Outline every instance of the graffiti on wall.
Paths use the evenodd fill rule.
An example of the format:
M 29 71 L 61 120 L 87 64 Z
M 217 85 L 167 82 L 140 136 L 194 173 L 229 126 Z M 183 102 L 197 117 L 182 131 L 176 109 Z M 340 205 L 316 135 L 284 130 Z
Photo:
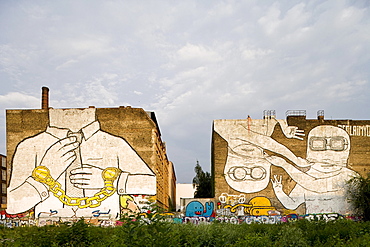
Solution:
M 326 221 L 324 222 L 334 221 L 340 219 L 347 219 L 354 220 L 353 218 L 345 216 L 335 213 L 328 214 L 313 214 L 299 215 L 295 214 L 281 215 L 271 215 L 249 216 L 218 216 L 214 219 L 220 222 L 236 224 L 250 224 L 254 223 L 265 224 L 276 224 L 281 223 L 292 222 L 304 219 L 310 221 Z
M 281 214 L 272 205 L 269 199 L 265 197 L 258 196 L 253 198 L 246 202 L 246 198 L 244 194 L 236 195 L 229 195 L 226 193 L 222 193 L 219 197 L 219 201 L 217 204 L 217 208 L 216 212 L 217 216 L 255 216 L 268 215 L 272 215 Z
M 80 218 L 60 217 L 34 217 L 34 213 L 33 210 L 18 214 L 9 214 L 3 209 L 0 213 L 0 225 L 8 228 L 28 226 L 42 226 L 51 225 L 58 226 L 62 224 L 68 223 L 69 224 L 77 222 Z M 85 223 L 97 226 L 101 226 L 104 227 L 120 225 L 122 223 L 114 219 L 110 219 L 102 217 L 97 217 L 100 215 L 95 215 L 95 217 L 89 218 L 84 218 Z M 50 216 L 56 213 L 54 212 L 50 212 Z M 100 213 L 104 214 L 103 212 Z
M 320 125 L 310 130 L 307 137 L 307 144 L 306 157 L 297 157 L 292 150 L 275 140 L 271 136 L 275 126 L 279 124 L 286 138 L 298 140 L 303 142 L 306 133 L 294 126 L 288 126 L 285 120 L 277 120 L 273 118 L 258 120 L 247 119 L 243 122 L 225 120 L 216 122 L 214 130 L 228 142 L 228 154 L 224 170 L 225 179 L 228 185 L 235 190 L 244 193 L 262 192 L 270 182 L 275 195 L 285 209 L 295 210 L 304 203 L 307 214 L 328 213 L 336 212 L 342 214 L 349 213 L 349 206 L 345 198 L 345 181 L 359 174 L 347 167 L 348 159 L 351 146 L 350 138 L 347 132 L 341 128 L 330 125 Z M 271 174 L 271 166 L 282 168 L 296 184 L 288 194 L 284 188 L 286 179 L 280 174 Z
M 254 223 L 263 224 L 276 224 L 295 221 L 304 219 L 310 221 L 334 221 L 340 219 L 345 219 L 357 221 L 359 219 L 355 217 L 347 216 L 335 213 L 325 214 L 313 214 L 299 215 L 294 213 L 285 215 L 264 215 L 230 216 L 220 215 L 208 217 L 202 216 L 181 216 L 181 214 L 171 213 L 159 213 L 162 221 L 170 222 L 178 224 L 187 224 L 189 223 L 198 225 L 201 224 L 210 224 L 214 222 L 237 224 L 250 224 Z M 70 220 L 72 219 L 58 218 L 38 218 L 34 219 L 29 217 L 29 214 L 18 215 L 18 217 L 7 215 L 5 211 L 0 211 L 0 226 L 9 228 L 27 226 L 41 226 L 52 225 L 57 226 L 63 224 L 76 222 L 79 219 Z M 85 223 L 97 226 L 106 227 L 122 226 L 126 222 L 100 218 L 90 218 L 88 219 L 84 218 Z M 141 213 L 142 218 L 137 219 L 142 221 L 146 224 L 151 224 L 151 221 L 145 213 Z M 155 213 L 154 215 L 151 217 L 155 217 Z
M 351 136 L 363 136 L 370 137 L 370 125 L 353 126 L 349 125 L 338 125 L 338 127 L 343 129 Z
M 201 202 L 197 201 L 193 201 L 189 203 L 188 203 L 186 207 L 185 214 L 186 217 L 214 217 L 214 202 L 205 202 L 204 206 Z
M 222 193 L 218 198 L 213 214 L 205 213 L 211 209 L 207 210 L 205 206 L 213 206 L 213 202 L 209 202 L 193 200 L 188 203 L 183 214 L 176 215 L 172 215 L 172 222 L 177 223 L 209 224 L 215 221 L 218 222 L 236 224 L 250 224 L 254 223 L 267 224 L 275 224 L 295 221 L 303 219 L 311 221 L 331 221 L 341 219 L 359 220 L 348 215 L 344 215 L 337 213 L 330 213 L 308 214 L 299 215 L 296 211 L 287 209 L 278 210 L 277 208 L 273 206 L 269 198 L 262 196 L 255 196 L 248 200 L 246 194 L 241 194 L 233 195 L 226 193 Z
M 122 211 L 136 212 L 140 211 L 138 200 L 134 199 L 140 195 L 156 195 L 156 178 L 154 173 L 129 144 L 122 138 L 100 130 L 100 124 L 96 117 L 95 107 L 86 109 L 49 109 L 49 124 L 44 132 L 24 139 L 17 145 L 11 165 L 11 176 L 8 191 L 8 214 L 17 214 L 33 209 L 35 217 L 103 217 L 117 219 Z
M 215 204 L 212 200 L 214 199 L 199 199 L 201 200 L 194 199 L 188 202 L 183 212 L 185 217 L 189 220 L 189 218 L 203 218 L 196 221 L 203 220 L 212 221 L 212 218 L 223 216 L 255 216 L 268 215 L 272 216 L 280 214 L 272 204 L 270 200 L 266 197 L 262 197 L 258 196 L 250 199 L 247 202 L 245 194 L 235 195 L 230 195 L 226 193 L 221 194 L 215 208 Z M 289 212 L 290 213 L 296 213 L 293 211 Z

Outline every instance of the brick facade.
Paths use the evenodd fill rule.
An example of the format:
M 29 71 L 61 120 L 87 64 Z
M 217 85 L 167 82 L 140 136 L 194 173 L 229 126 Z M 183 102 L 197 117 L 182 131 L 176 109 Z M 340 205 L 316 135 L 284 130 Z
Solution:
M 6 207 L 7 190 L 6 192 L 7 185 L 7 176 L 8 178 L 7 171 L 7 160 L 5 155 L 0 155 L 0 159 L 1 175 L 1 188 L 0 199 L 1 209 L 5 209 Z
M 273 116 L 265 116 L 261 119 L 215 120 L 213 124 L 212 141 L 212 171 L 214 183 L 215 198 L 218 202 L 219 214 L 237 215 L 236 211 L 231 211 L 226 208 L 244 209 L 244 213 L 238 215 L 263 215 L 276 213 L 281 214 L 295 213 L 299 214 L 314 213 L 339 213 L 343 214 L 351 213 L 345 202 L 345 181 L 356 174 L 365 175 L 370 172 L 370 120 L 327 120 L 321 115 L 316 119 L 306 119 L 306 115 L 301 113 L 288 115 L 286 120 L 278 120 Z M 306 184 L 307 179 L 313 179 L 311 184 Z M 252 206 L 252 201 L 258 203 Z M 251 210 L 257 208 L 261 210 Z
M 128 144 L 154 173 L 156 178 L 156 192 L 155 199 L 158 205 L 166 209 L 171 208 L 170 202 L 174 202 L 175 199 L 171 193 L 172 187 L 176 182 L 176 178 L 173 171 L 172 174 L 173 165 L 167 158 L 165 143 L 161 140 L 161 134 L 154 112 L 147 112 L 140 108 L 133 108 L 129 107 L 105 108 L 96 108 L 92 107 L 84 109 L 94 108 L 96 115 L 96 119 L 99 123 L 101 133 L 106 133 L 113 138 L 117 137 L 121 140 L 124 139 Z M 7 153 L 10 161 L 12 161 L 16 150 L 21 142 L 32 138 L 46 131 L 50 122 L 49 115 L 49 109 L 35 109 L 31 110 L 6 110 L 7 146 Z

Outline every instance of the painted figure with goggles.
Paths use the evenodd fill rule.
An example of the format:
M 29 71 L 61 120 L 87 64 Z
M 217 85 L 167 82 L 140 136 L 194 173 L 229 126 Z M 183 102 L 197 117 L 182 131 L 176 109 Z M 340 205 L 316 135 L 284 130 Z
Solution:
M 287 180 L 291 178 L 296 184 L 290 192 L 286 193 L 283 189 L 283 175 L 273 175 L 271 180 L 273 189 L 277 198 L 285 208 L 294 210 L 303 203 L 305 204 L 305 213 L 339 213 L 344 214 L 349 212 L 349 205 L 346 201 L 345 194 L 346 181 L 359 174 L 348 168 L 347 165 L 350 149 L 350 137 L 346 131 L 338 127 L 330 125 L 322 125 L 314 128 L 309 133 L 307 139 L 307 150 L 305 158 L 298 157 L 287 147 L 268 136 L 257 133 L 242 126 L 239 127 L 238 133 L 243 133 L 243 141 L 249 145 L 253 145 L 265 151 L 270 151 L 278 155 L 268 155 L 264 152 L 264 159 L 272 165 L 283 168 L 290 178 L 286 177 Z M 232 171 L 234 176 L 237 171 Z
M 266 157 L 266 159 L 276 166 L 282 167 L 296 183 L 295 187 L 291 191 L 288 196 L 283 190 L 282 176 L 274 175 L 272 181 L 274 192 L 281 203 L 288 209 L 295 209 L 303 203 L 305 203 L 306 213 L 339 213 L 344 214 L 349 212 L 349 207 L 345 197 L 345 182 L 358 173 L 346 167 L 350 150 L 350 138 L 347 132 L 340 128 L 328 125 L 322 125 L 314 128 L 309 132 L 306 159 L 292 156 L 292 153 L 288 150 L 279 153 L 283 155 L 288 154 L 286 157 L 294 164 L 289 163 L 284 159 L 279 157 L 273 156 Z M 305 167 L 309 169 L 305 172 L 297 167 Z

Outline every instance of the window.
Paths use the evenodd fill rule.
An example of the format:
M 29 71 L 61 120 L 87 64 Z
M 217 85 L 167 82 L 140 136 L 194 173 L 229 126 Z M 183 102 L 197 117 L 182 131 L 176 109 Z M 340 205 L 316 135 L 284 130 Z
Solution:
M 2 167 L 5 167 L 6 169 L 6 158 L 2 156 L 1 159 L 2 157 L 1 161 L 2 163 Z
M 2 170 L 2 180 L 6 181 L 6 170 Z
M 1 204 L 6 204 L 7 202 L 7 198 L 4 196 L 2 196 L 1 199 Z
M 6 184 L 4 182 L 2 185 L 2 194 L 6 194 L 7 190 Z

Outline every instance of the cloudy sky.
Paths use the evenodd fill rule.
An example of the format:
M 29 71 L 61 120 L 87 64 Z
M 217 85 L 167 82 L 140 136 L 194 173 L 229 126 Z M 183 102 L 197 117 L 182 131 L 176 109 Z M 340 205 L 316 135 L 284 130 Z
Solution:
M 10 1 L 0 0 L 0 153 L 6 154 L 5 129 L 5 109 L 25 109 L 40 108 L 41 86 L 50 87 L 50 106 L 55 108 L 86 107 L 92 105 L 99 107 L 133 106 L 155 111 L 167 149 L 168 157 L 175 165 L 178 182 L 187 183 L 192 181 L 197 159 L 205 170 L 210 171 L 210 154 L 212 123 L 213 119 L 223 119 L 262 118 L 263 110 L 276 110 L 277 118 L 284 118 L 287 110 L 307 110 L 307 118 L 315 118 L 318 110 L 325 109 L 325 117 L 335 119 L 370 119 L 370 3 L 366 0 L 261 1 L 257 0 L 233 1 L 191 1 L 95 1 L 91 0 L 81 1 L 72 0 L 54 1 Z

